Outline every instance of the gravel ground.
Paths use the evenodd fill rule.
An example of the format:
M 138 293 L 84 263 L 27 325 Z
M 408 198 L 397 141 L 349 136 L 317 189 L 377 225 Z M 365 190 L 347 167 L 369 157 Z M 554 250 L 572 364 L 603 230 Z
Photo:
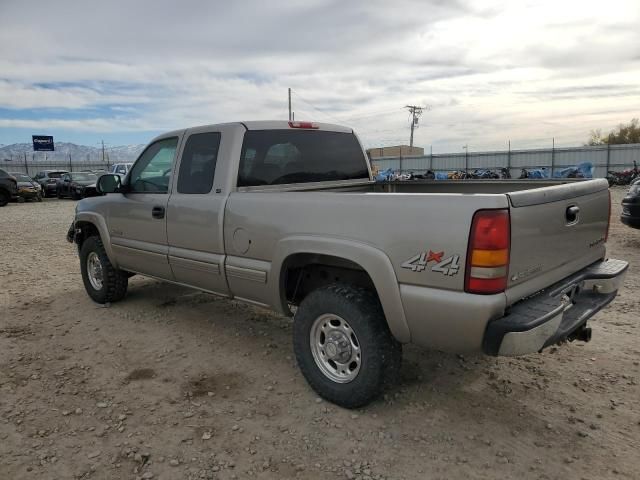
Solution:
M 319 479 L 471 479 L 502 478 L 569 479 L 640 478 L 640 332 L 638 328 L 640 233 L 618 223 L 619 205 L 624 189 L 613 189 L 614 209 L 608 253 L 633 263 L 617 301 L 593 319 L 593 342 L 570 344 L 518 359 L 454 356 L 407 347 L 400 384 L 380 400 L 359 411 L 347 411 L 316 398 L 296 368 L 291 347 L 291 320 L 248 306 L 144 278 L 132 277 L 128 296 L 123 302 L 104 308 L 91 302 L 83 289 L 75 248 L 64 240 L 75 202 L 46 199 L 43 203 L 12 204 L 0 210 L 0 479 L 143 478 L 177 479 L 284 478 Z

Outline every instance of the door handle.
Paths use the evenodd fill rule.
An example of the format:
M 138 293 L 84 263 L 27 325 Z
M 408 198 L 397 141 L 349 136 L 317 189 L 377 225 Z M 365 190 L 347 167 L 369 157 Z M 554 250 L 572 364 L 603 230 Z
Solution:
M 568 224 L 572 224 L 577 222 L 580 211 L 579 207 L 575 205 L 568 207 L 566 211 L 566 219 Z
M 165 208 L 161 206 L 154 206 L 152 210 L 152 217 L 157 219 L 161 219 L 164 218 L 165 214 Z

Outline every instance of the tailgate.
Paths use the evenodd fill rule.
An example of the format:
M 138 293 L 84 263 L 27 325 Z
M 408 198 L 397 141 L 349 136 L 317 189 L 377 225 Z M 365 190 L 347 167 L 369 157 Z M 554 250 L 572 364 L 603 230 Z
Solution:
M 511 247 L 507 296 L 509 303 L 513 303 L 554 283 L 604 257 L 605 253 L 605 239 L 609 215 L 609 196 L 607 180 L 584 181 L 509 193 L 511 224 Z

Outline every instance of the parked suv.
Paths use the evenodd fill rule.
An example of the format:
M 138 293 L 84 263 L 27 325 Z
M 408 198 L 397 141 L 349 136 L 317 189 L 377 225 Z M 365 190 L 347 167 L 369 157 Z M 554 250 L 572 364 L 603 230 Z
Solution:
M 54 196 L 57 191 L 57 185 L 58 179 L 68 172 L 65 170 L 41 170 L 35 175 L 34 180 L 39 183 L 42 188 L 42 197 Z
M 5 171 L 0 168 L 0 207 L 5 206 L 10 200 L 17 199 L 17 183 L 16 179 Z
M 126 176 L 130 169 L 133 164 L 134 163 L 119 163 L 113 165 L 109 168 L 108 173 L 120 175 L 122 177 Z

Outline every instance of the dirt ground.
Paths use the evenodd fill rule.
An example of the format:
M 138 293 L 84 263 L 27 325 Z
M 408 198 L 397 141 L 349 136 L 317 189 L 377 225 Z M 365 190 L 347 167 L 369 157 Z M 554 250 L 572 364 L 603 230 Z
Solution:
M 148 279 L 132 277 L 127 299 L 105 308 L 93 303 L 84 292 L 75 248 L 64 239 L 76 202 L 51 199 L 41 203 L 12 204 L 0 210 L 0 479 L 132 479 L 139 478 L 172 479 L 461 479 L 571 479 L 640 478 L 640 333 L 639 324 L 640 280 L 640 232 L 619 224 L 619 203 L 626 189 L 615 189 L 609 255 L 632 262 L 626 283 L 615 302 L 590 322 L 594 332 L 590 344 L 574 343 L 522 358 L 461 357 L 406 347 L 400 384 L 383 398 L 360 411 L 347 411 L 319 399 L 309 388 L 295 365 L 291 343 L 292 321 L 252 307 Z

